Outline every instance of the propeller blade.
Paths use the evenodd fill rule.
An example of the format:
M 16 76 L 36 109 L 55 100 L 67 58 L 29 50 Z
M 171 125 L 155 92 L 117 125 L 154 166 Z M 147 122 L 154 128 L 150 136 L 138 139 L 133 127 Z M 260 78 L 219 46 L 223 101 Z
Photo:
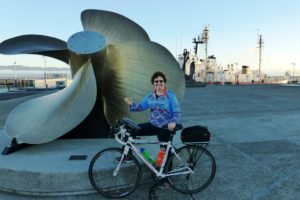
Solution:
M 107 39 L 107 44 L 114 44 L 126 42 L 133 40 L 134 41 L 148 41 L 150 40 L 148 35 L 143 28 L 136 23 L 129 19 L 119 14 L 107 11 L 101 10 L 93 10 L 89 9 L 82 12 L 81 15 L 81 19 L 84 30 L 98 32 L 102 34 Z
M 167 84 L 168 89 L 172 90 L 176 94 L 179 101 L 183 98 L 185 86 L 185 82 L 184 75 L 180 68 L 178 63 L 171 53 L 165 47 L 153 42 L 130 42 L 117 45 L 108 45 L 105 56 L 101 55 L 92 58 L 96 79 L 101 81 L 101 92 L 104 103 L 104 113 L 108 122 L 110 125 L 114 124 L 116 120 L 126 115 L 138 122 L 144 122 L 149 120 L 149 112 L 135 113 L 128 112 L 128 108 L 124 101 L 124 96 L 132 96 L 136 102 L 140 102 L 148 92 L 153 91 L 153 87 L 151 84 L 151 76 L 156 71 L 161 71 L 165 73 L 168 79 Z
M 19 36 L 3 41 L 0 45 L 0 53 L 9 55 L 22 54 L 34 54 L 48 56 L 57 59 L 66 63 L 69 63 L 69 51 L 68 51 L 66 42 L 63 41 L 59 39 L 47 36 L 39 35 L 21 35 L 23 36 Z
M 64 89 L 56 93 L 30 100 L 19 105 L 10 113 L 6 121 L 4 128 L 8 136 L 16 138 L 19 143 L 22 142 L 30 144 L 38 144 L 51 141 L 63 135 L 81 123 L 88 115 L 92 109 L 95 103 L 97 94 L 96 81 L 92 65 L 89 59 L 78 71 L 75 76 L 71 85 Z

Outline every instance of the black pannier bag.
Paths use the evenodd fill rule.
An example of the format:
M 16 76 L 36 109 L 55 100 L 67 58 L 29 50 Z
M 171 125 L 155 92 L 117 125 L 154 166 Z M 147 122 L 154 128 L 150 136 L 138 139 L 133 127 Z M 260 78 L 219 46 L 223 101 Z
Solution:
M 181 133 L 181 141 L 184 143 L 191 143 L 204 142 L 208 142 L 210 139 L 211 134 L 210 133 L 206 126 L 201 126 L 197 125 L 197 126 L 188 127 L 183 129 Z

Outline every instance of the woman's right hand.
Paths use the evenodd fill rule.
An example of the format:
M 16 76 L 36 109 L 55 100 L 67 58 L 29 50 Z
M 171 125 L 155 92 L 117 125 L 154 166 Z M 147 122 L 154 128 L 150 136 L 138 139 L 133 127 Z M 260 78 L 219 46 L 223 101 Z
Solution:
M 130 107 L 133 101 L 133 97 L 125 97 L 124 100 Z

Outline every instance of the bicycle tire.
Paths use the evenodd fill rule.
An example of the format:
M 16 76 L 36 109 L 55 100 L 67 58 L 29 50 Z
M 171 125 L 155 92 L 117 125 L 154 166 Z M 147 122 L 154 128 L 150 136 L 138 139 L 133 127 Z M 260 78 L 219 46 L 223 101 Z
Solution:
M 141 178 L 141 168 L 136 157 L 131 154 L 133 153 L 128 153 L 127 157 L 132 159 L 132 163 L 124 162 L 124 160 L 121 164 L 120 169 L 116 176 L 113 175 L 113 173 L 119 163 L 120 162 L 116 159 L 121 157 L 124 151 L 120 148 L 107 148 L 97 153 L 92 159 L 89 166 L 89 178 L 92 185 L 95 190 L 101 194 L 107 197 L 112 198 L 117 198 L 126 197 L 136 189 L 140 182 Z
M 182 169 L 183 166 L 189 166 L 193 171 L 193 173 L 189 174 L 176 175 L 170 176 L 169 175 L 167 179 L 171 187 L 178 192 L 186 194 L 190 194 L 198 192 L 204 189 L 211 183 L 215 176 L 216 170 L 216 165 L 215 160 L 211 153 L 206 149 L 198 145 L 187 145 L 180 148 L 176 151 L 177 155 L 183 160 L 179 160 L 175 154 L 172 154 L 166 165 L 166 174 L 174 172 L 177 169 Z

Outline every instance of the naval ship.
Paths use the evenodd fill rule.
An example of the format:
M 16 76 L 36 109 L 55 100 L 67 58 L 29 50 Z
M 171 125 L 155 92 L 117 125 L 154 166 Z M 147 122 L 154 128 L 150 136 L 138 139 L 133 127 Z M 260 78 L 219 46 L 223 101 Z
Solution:
M 287 76 L 269 76 L 261 71 L 261 51 L 263 46 L 262 35 L 259 36 L 258 45 L 259 43 L 259 66 L 257 70 L 253 70 L 247 65 L 242 65 L 240 69 L 238 67 L 238 63 L 229 64 L 225 67 L 217 63 L 217 58 L 213 55 L 208 55 L 208 49 L 207 51 L 209 37 L 208 36 L 209 31 L 207 26 L 203 29 L 203 33 L 196 38 L 193 38 L 194 50 L 193 52 L 190 52 L 186 49 L 183 50 L 183 53 L 179 54 L 178 61 L 183 71 L 184 71 L 187 83 L 191 83 L 192 82 L 196 83 L 209 84 L 219 84 L 223 85 L 228 84 L 278 84 L 287 83 L 291 79 Z M 199 45 L 204 45 L 205 53 L 205 57 L 201 59 L 198 53 Z

